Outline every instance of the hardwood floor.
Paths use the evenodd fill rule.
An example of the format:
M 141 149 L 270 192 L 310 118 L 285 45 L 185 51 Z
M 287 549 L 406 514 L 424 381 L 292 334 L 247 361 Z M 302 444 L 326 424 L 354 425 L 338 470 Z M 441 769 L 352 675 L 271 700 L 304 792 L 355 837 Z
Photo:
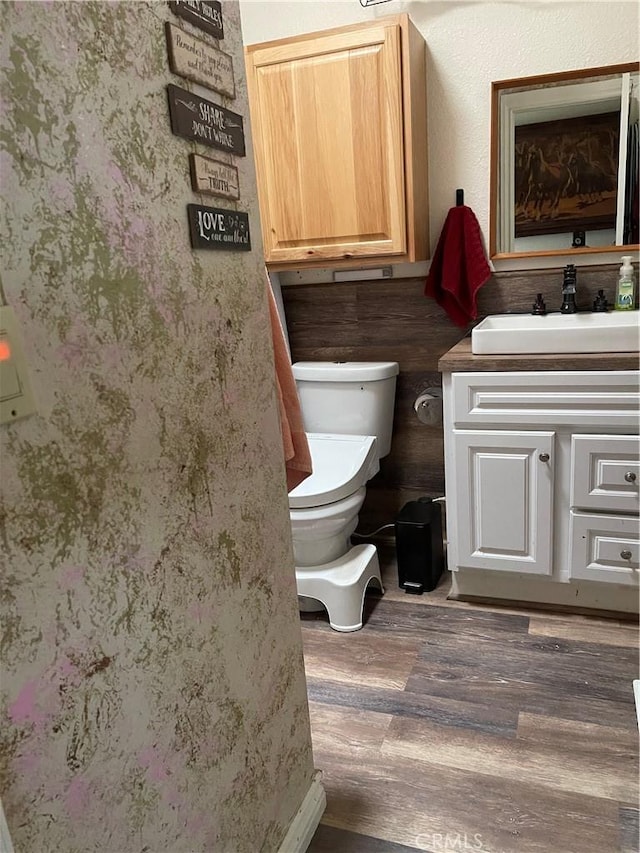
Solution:
M 413 597 L 398 588 L 394 559 L 381 550 L 385 596 L 367 595 L 365 627 L 358 633 L 340 634 L 330 629 L 325 614 L 301 615 L 316 767 L 323 770 L 328 806 L 309 853 L 391 853 L 476 851 L 506 853 L 638 853 L 638 730 L 631 681 L 638 676 L 638 626 L 609 619 L 446 601 L 449 579 L 445 575 L 435 592 Z

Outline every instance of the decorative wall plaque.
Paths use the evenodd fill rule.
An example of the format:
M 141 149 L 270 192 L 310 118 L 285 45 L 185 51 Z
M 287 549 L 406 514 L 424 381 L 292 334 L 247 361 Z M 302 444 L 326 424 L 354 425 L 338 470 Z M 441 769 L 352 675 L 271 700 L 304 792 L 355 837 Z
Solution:
M 206 86 L 231 98 L 235 98 L 235 90 L 232 57 L 202 40 L 191 35 L 173 24 L 166 22 L 165 27 L 170 67 L 175 74 Z
M 242 116 L 237 114 L 176 86 L 169 84 L 167 88 L 172 132 L 176 135 L 195 141 L 214 148 L 241 156 L 246 155 Z
M 168 3 L 172 12 L 212 35 L 218 39 L 224 38 L 222 11 L 221 3 L 216 0 L 176 0 Z
M 194 249 L 226 250 L 231 251 L 250 251 L 251 247 L 248 213 L 190 204 L 187 207 L 189 221 L 191 244 Z
M 217 196 L 237 201 L 240 197 L 238 171 L 234 166 L 196 154 L 190 154 L 189 158 L 192 186 L 194 191 Z

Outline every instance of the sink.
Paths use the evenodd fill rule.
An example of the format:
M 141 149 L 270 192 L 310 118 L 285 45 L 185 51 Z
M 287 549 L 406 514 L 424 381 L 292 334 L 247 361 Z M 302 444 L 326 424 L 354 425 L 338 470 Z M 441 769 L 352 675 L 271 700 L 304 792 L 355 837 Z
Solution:
M 488 316 L 472 330 L 472 353 L 482 355 L 501 354 L 592 353 L 635 352 L 640 349 L 640 310 L 605 313 L 582 313 L 570 314 L 552 313 L 542 316 L 518 314 Z

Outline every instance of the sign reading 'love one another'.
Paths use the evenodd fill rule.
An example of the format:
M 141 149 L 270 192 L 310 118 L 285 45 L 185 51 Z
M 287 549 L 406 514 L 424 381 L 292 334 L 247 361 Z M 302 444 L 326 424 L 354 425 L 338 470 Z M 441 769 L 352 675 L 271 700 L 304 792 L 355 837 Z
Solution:
M 251 251 L 248 213 L 241 212 L 192 204 L 187 205 L 192 249 L 203 249 L 237 251 Z

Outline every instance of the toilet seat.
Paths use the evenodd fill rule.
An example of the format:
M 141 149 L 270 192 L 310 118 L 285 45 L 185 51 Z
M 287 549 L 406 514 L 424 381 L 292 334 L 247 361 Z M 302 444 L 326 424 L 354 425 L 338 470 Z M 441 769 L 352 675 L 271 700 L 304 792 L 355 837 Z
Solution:
M 379 469 L 375 436 L 347 435 L 308 433 L 307 437 L 312 460 L 313 473 L 289 493 L 289 505 L 292 510 L 323 506 L 336 503 L 358 491 Z

